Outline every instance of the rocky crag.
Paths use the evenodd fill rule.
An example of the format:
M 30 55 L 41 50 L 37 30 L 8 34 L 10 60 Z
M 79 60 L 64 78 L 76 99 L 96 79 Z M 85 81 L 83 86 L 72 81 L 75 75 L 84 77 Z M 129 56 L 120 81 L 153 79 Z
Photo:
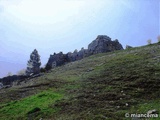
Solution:
M 98 35 L 96 39 L 91 42 L 88 46 L 88 49 L 81 48 L 81 50 L 80 51 L 76 50 L 72 53 L 73 52 L 68 52 L 67 54 L 63 54 L 63 52 L 57 53 L 58 54 L 54 53 L 53 55 L 50 55 L 49 59 L 46 65 L 46 70 L 49 70 L 55 67 L 60 66 L 66 63 L 76 61 L 84 58 L 85 57 L 89 56 L 94 54 L 101 53 L 109 52 L 117 50 L 123 50 L 123 48 L 121 44 L 116 40 L 112 41 L 111 38 L 105 35 Z M 1 89 L 3 84 L 5 86 L 7 85 L 11 85 L 12 87 L 12 83 L 16 81 L 20 81 L 22 80 L 29 79 L 40 76 L 42 74 L 38 74 L 40 71 L 39 66 L 40 68 L 40 59 L 37 51 L 36 49 L 31 53 L 30 57 L 30 61 L 29 59 L 27 66 L 28 64 L 27 71 L 27 75 L 18 75 L 8 76 L 0 79 L 0 87 Z M 34 73 L 36 74 L 33 74 Z
M 73 53 L 69 52 L 66 54 L 64 54 L 61 52 L 57 54 L 55 53 L 52 55 L 50 55 L 49 59 L 46 65 L 46 69 L 48 70 L 57 66 L 60 66 L 68 62 L 71 62 L 82 59 L 85 57 L 95 54 L 100 53 L 111 52 L 117 50 L 123 50 L 123 47 L 122 46 L 117 39 L 112 41 L 111 38 L 106 35 L 98 35 L 96 39 L 91 42 L 88 46 L 88 49 L 84 49 L 83 47 L 80 51 L 75 50 Z

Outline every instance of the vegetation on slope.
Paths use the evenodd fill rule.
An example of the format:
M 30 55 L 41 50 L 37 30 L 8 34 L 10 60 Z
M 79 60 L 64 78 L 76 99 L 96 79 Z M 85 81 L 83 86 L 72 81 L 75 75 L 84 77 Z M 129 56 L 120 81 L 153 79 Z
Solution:
M 52 109 L 49 105 L 51 105 L 57 100 L 61 99 L 62 97 L 62 95 L 58 93 L 54 93 L 53 90 L 46 90 L 48 91 L 44 91 L 33 96 L 28 97 L 21 100 L 17 101 L 10 102 L 6 104 L 2 104 L 1 107 L 2 107 L 0 111 L 2 115 L 1 114 L 1 119 L 5 120 L 14 119 L 25 119 L 25 117 L 32 118 L 32 112 L 35 117 L 35 114 L 37 118 L 39 118 L 39 113 L 40 114 L 41 114 L 40 116 L 46 116 L 55 112 L 56 112 L 56 109 Z
M 79 61 L 73 62 L 57 68 L 53 69 L 49 72 L 40 77 L 32 79 L 27 81 L 21 82 L 21 85 L 15 86 L 13 88 L 0 90 L 0 103 L 1 101 L 0 110 L 0 119 L 37 119 L 37 120 L 41 118 L 45 119 L 68 120 L 82 119 L 91 120 L 103 120 L 107 119 L 116 120 L 131 119 L 129 118 L 125 118 L 125 113 L 145 113 L 150 110 L 155 109 L 160 111 L 160 77 L 160 45 L 156 44 L 142 47 L 133 48 L 126 50 L 100 54 L 94 55 Z

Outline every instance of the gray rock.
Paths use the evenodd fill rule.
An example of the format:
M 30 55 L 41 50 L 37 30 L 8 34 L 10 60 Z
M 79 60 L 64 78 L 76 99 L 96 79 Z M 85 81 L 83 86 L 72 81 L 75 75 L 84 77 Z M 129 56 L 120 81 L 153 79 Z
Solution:
M 123 49 L 122 45 L 117 41 L 119 40 L 116 40 L 112 41 L 111 38 L 105 35 L 98 35 L 96 39 L 91 42 L 88 46 L 88 51 L 90 55 L 93 54 L 108 52 L 114 51 L 117 50 L 121 50 Z
M 74 61 L 78 60 L 78 50 L 76 49 L 71 55 L 72 61 Z
M 126 45 L 126 49 L 133 48 L 132 46 Z
M 150 110 L 146 113 L 149 114 L 158 114 L 158 111 L 155 109 L 151 110 Z
M 58 66 L 63 65 L 67 60 L 67 59 L 66 55 L 61 52 L 57 53 L 59 54 L 54 53 L 53 55 L 50 55 L 50 57 L 47 63 L 46 68 L 48 70 L 52 68 L 54 68 Z
M 73 52 L 69 52 L 66 54 L 64 54 L 61 52 L 57 54 L 55 52 L 52 56 L 51 54 L 50 57 L 47 63 L 45 68 L 47 69 L 45 70 L 49 70 L 53 68 L 64 64 L 70 62 L 76 61 L 84 58 L 85 57 L 89 56 L 93 54 L 99 53 L 110 52 L 116 50 L 123 50 L 123 49 L 122 45 L 117 41 L 119 40 L 116 40 L 112 41 L 111 38 L 105 35 L 98 35 L 96 39 L 97 40 L 92 41 L 88 46 L 88 49 L 86 49 L 82 48 L 80 51 L 76 50 L 72 53 Z
M 94 68 L 90 68 L 86 71 L 89 72 L 94 70 Z
M 4 88 L 3 87 L 3 84 L 1 82 L 0 84 L 0 89 Z
M 75 61 L 75 57 L 74 57 L 73 53 L 69 52 L 67 54 L 67 58 L 68 62 Z
M 85 56 L 86 58 L 88 54 L 88 50 L 83 48 L 81 48 L 81 49 L 78 53 L 78 60 L 83 59 Z
M 67 58 L 68 62 L 71 62 L 82 59 L 85 57 L 87 57 L 88 53 L 88 50 L 83 48 L 79 51 L 77 50 L 75 50 L 72 54 L 71 52 L 67 53 Z

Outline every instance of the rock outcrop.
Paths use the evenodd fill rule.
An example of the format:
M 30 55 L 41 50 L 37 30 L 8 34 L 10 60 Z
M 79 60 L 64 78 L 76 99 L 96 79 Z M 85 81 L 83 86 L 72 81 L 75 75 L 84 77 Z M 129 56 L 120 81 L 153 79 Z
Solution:
M 123 49 L 122 45 L 117 41 L 119 40 L 116 40 L 112 41 L 111 38 L 105 35 L 98 35 L 97 38 L 88 45 L 88 50 L 89 54 L 95 54 L 100 53 L 109 52 L 117 50 L 121 50 Z
M 50 55 L 49 59 L 46 65 L 45 69 L 48 70 L 52 68 L 54 68 L 58 66 L 60 66 L 66 63 L 71 62 L 82 59 L 88 55 L 88 50 L 83 48 L 78 52 L 76 49 L 73 53 L 71 52 L 66 53 L 68 54 L 64 54 L 61 52 L 56 54 L 55 52 L 53 55 Z
M 91 42 L 88 46 L 88 49 L 85 49 L 83 47 L 80 51 L 76 50 L 72 53 L 73 52 L 69 52 L 66 54 L 64 54 L 61 52 L 57 54 L 55 52 L 52 56 L 51 54 L 50 57 L 46 65 L 46 69 L 48 70 L 57 66 L 63 65 L 64 64 L 68 62 L 72 62 L 78 60 L 83 59 L 83 58 L 94 54 L 101 53 L 109 52 L 117 50 L 123 50 L 123 48 L 121 44 L 119 43 L 117 39 L 113 41 L 112 42 L 111 38 L 105 35 L 98 35 L 96 39 Z
M 78 60 L 83 59 L 83 58 L 88 56 L 88 50 L 83 48 L 82 47 L 80 51 L 76 50 L 72 53 L 71 52 L 67 53 L 67 58 L 68 62 L 70 62 Z
M 46 69 L 48 70 L 57 66 L 61 66 L 62 65 L 66 62 L 67 62 L 67 55 L 62 53 L 61 51 L 60 53 L 56 54 L 55 52 L 52 56 L 51 54 L 47 64 L 46 65 Z
M 126 49 L 134 48 L 132 46 L 126 45 Z

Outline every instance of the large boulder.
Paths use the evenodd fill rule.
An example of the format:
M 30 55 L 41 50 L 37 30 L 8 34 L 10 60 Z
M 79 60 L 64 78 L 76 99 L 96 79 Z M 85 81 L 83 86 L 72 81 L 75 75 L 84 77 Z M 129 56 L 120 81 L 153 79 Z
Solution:
M 50 55 L 50 57 L 47 63 L 46 68 L 48 70 L 57 66 L 60 66 L 64 64 L 67 60 L 65 59 L 67 59 L 66 55 L 61 52 L 57 53 L 59 54 L 54 53 L 53 55 Z
M 126 49 L 134 48 L 132 46 L 126 45 Z
M 108 52 L 114 51 L 117 50 L 121 50 L 123 49 L 122 45 L 117 41 L 119 40 L 116 40 L 112 41 L 111 38 L 105 35 L 98 35 L 96 39 L 91 42 L 88 46 L 88 51 L 90 55 L 93 54 Z

